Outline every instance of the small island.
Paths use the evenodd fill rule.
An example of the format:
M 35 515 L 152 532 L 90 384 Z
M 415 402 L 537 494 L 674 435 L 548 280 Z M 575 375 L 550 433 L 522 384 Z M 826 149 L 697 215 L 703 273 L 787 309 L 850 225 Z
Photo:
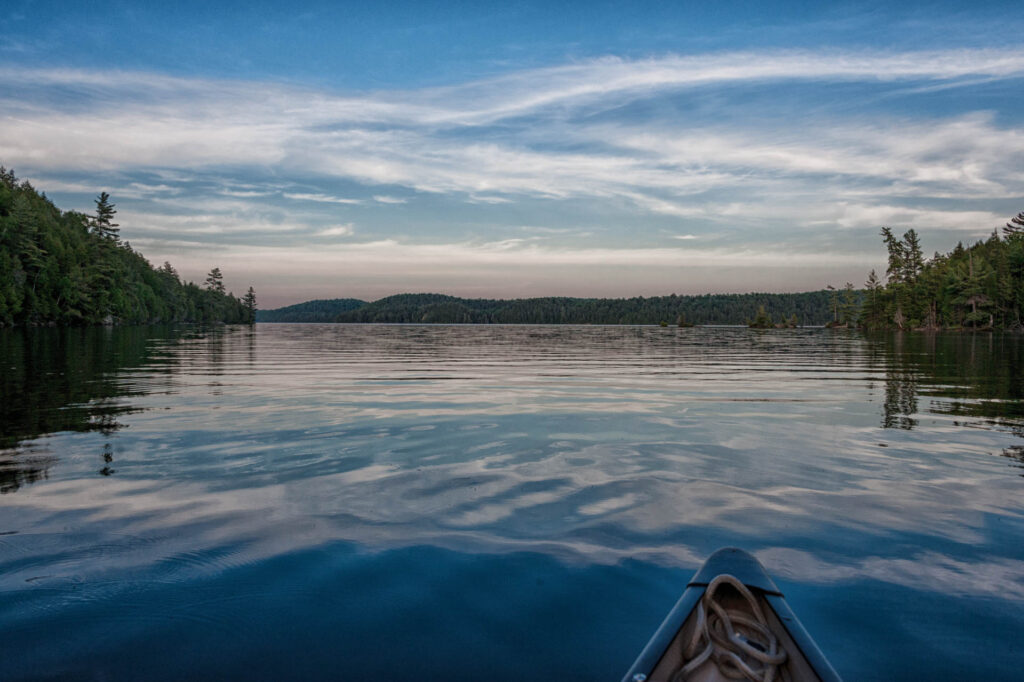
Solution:
M 799 321 L 795 313 L 787 319 L 778 323 L 774 322 L 763 306 L 759 306 L 756 316 L 747 322 L 748 327 L 754 329 L 778 329 L 795 328 L 799 326 Z

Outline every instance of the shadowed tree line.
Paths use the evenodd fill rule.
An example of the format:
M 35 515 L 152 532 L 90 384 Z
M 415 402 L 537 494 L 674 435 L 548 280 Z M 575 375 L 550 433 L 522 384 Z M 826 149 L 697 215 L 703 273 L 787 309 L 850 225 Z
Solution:
M 333 322 L 339 314 L 367 305 L 366 301 L 355 299 L 336 299 L 324 300 L 318 299 L 270 310 L 259 310 L 255 313 L 257 322 Z
M 171 322 L 207 322 L 248 323 L 254 320 L 256 297 L 251 287 L 242 301 L 225 290 L 219 268 L 214 268 L 203 286 L 183 281 L 169 262 L 156 269 L 126 241 L 121 241 L 119 225 L 114 222 L 116 210 L 105 191 L 96 200 L 96 212 L 91 217 L 75 211 L 62 211 L 26 181 L 18 181 L 14 173 L 0 166 L 0 325 L 55 325 L 128 324 Z
M 440 294 L 400 294 L 369 303 L 351 299 L 317 300 L 275 310 L 257 311 L 257 320 L 271 322 L 412 323 L 583 324 L 664 324 L 675 326 L 691 326 L 695 324 L 745 324 L 761 310 L 777 319 L 822 326 L 831 318 L 828 291 L 785 294 L 756 293 L 685 296 L 676 295 L 617 299 L 552 297 L 508 300 L 459 298 Z
M 882 282 L 873 270 L 868 277 L 860 318 L 861 325 L 871 329 L 891 328 L 901 330 L 971 329 L 976 330 L 1008 329 L 1021 330 L 1024 310 L 1024 211 L 1008 221 L 1001 234 L 995 230 L 988 239 L 966 247 L 961 243 L 945 255 L 936 254 L 925 261 L 917 234 L 912 228 L 898 239 L 887 226 L 880 231 L 888 252 L 886 279 Z

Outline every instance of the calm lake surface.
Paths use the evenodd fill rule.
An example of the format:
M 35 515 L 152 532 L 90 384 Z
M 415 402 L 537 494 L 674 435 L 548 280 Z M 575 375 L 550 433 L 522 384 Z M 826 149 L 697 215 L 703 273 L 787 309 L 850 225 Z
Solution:
M 73 679 L 619 680 L 708 554 L 726 544 L 752 550 L 776 578 L 798 616 L 845 679 L 1021 679 L 1024 626 L 1024 339 L 1009 335 L 864 335 L 815 329 L 757 331 L 735 328 L 270 325 L 201 329 L 0 330 L 0 680 Z

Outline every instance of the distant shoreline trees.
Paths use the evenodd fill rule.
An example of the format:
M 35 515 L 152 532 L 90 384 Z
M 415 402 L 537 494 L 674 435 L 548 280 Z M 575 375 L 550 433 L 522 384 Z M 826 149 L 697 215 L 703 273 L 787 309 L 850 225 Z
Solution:
M 256 318 L 260 322 L 500 324 L 644 325 L 665 322 L 665 326 L 689 327 L 706 324 L 745 325 L 761 306 L 771 318 L 781 320 L 772 326 L 797 326 L 799 319 L 810 325 L 824 325 L 829 318 L 827 291 L 775 294 L 770 293 L 679 295 L 614 299 L 553 297 L 522 299 L 468 299 L 438 294 L 399 294 L 372 302 L 350 299 L 316 300 L 276 309 L 258 311 Z
M 114 222 L 116 211 L 109 194 L 102 191 L 95 201 L 96 211 L 93 216 L 61 210 L 26 181 L 19 181 L 13 172 L 0 165 L 0 326 L 131 324 L 167 322 L 202 322 L 251 323 L 256 300 L 253 293 L 252 309 L 224 289 L 219 269 L 214 269 L 219 286 L 203 289 L 190 282 L 183 283 L 170 262 L 154 269 L 144 257 L 120 237 L 120 226 Z

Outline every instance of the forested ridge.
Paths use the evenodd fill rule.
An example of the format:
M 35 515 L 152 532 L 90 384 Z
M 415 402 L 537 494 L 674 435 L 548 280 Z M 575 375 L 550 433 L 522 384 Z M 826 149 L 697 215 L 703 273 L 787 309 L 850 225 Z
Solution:
M 256 311 L 256 322 L 331 322 L 339 314 L 366 305 L 366 301 L 355 299 L 317 299 L 276 309 Z
M 113 221 L 117 212 L 105 191 L 96 199 L 96 215 L 90 216 L 74 211 L 62 211 L 26 181 L 18 181 L 14 173 L 0 166 L 0 325 L 47 325 L 132 324 L 166 322 L 210 322 L 247 323 L 253 321 L 256 297 L 251 287 L 241 300 L 225 290 L 219 268 L 213 269 L 202 286 L 182 281 L 170 262 L 155 268 L 126 241 L 121 240 L 118 225 Z
M 925 260 L 916 231 L 911 229 L 898 239 L 887 226 L 880 231 L 889 256 L 884 283 L 873 270 L 861 291 L 848 282 L 843 288 L 790 294 L 715 294 L 618 299 L 553 297 L 509 300 L 459 298 L 440 294 L 399 294 L 366 304 L 354 299 L 321 300 L 260 313 L 262 321 L 350 322 L 355 323 L 468 323 L 559 324 L 745 324 L 760 328 L 823 325 L 874 329 L 921 330 L 955 329 L 978 330 L 999 329 L 1024 330 L 1024 212 L 1010 219 L 1002 231 L 966 247 L 961 243 L 945 255 L 937 254 Z
M 600 324 L 734 324 L 747 324 L 762 307 L 773 319 L 786 320 L 796 317 L 801 324 L 822 325 L 833 319 L 832 293 L 824 291 L 777 294 L 768 293 L 680 295 L 615 299 L 554 297 L 506 300 L 490 299 L 468 299 L 438 294 L 398 294 L 340 312 L 332 312 L 331 301 L 315 301 L 270 311 L 258 311 L 257 320 L 288 322 L 411 323 Z M 335 299 L 340 304 L 350 306 L 361 302 L 350 299 Z

